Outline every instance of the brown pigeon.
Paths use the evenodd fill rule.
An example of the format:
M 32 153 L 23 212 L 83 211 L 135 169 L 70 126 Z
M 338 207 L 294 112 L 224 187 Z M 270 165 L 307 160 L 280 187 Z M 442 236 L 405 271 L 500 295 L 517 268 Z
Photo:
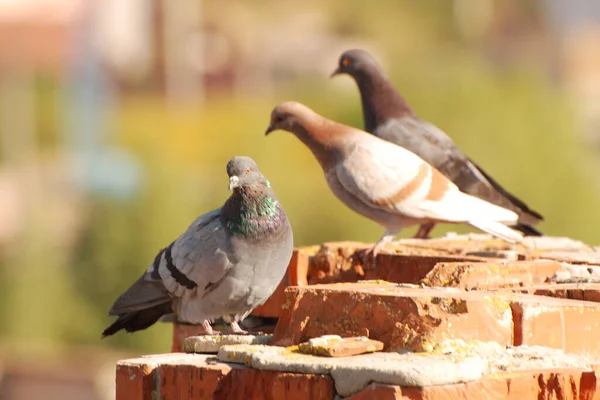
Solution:
M 446 177 L 456 184 L 461 191 L 517 213 L 519 217 L 518 222 L 513 227 L 526 235 L 535 236 L 543 235 L 532 226 L 543 220 L 542 215 L 532 210 L 522 201 L 507 191 L 494 179 L 458 148 L 449 136 L 432 124 L 419 118 L 405 100 L 395 89 L 373 57 L 364 50 L 349 50 L 340 55 L 338 67 L 332 75 L 347 74 L 354 79 L 360 91 L 364 120 L 364 130 L 376 136 L 398 145 L 416 154 L 437 169 Z M 416 237 L 427 238 L 434 226 L 434 222 L 421 225 Z
M 385 233 L 371 251 L 373 256 L 404 227 L 417 224 L 443 222 L 468 224 L 509 242 L 519 242 L 522 234 L 504 225 L 516 222 L 518 216 L 514 212 L 461 192 L 458 187 L 418 156 L 410 151 L 357 129 L 326 119 L 300 103 L 286 102 L 274 107 L 266 134 L 278 129 L 289 131 L 297 137 L 311 150 L 323 169 L 327 183 L 335 195 L 350 209 L 376 222 L 385 228 Z

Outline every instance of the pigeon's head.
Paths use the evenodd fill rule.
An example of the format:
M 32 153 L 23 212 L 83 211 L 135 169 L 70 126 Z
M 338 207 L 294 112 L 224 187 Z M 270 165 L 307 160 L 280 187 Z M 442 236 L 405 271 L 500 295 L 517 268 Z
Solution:
M 355 78 L 375 68 L 379 68 L 377 63 L 374 58 L 366 51 L 358 49 L 355 49 L 346 51 L 339 57 L 337 69 L 330 75 L 333 77 L 342 74 L 347 74 Z
M 257 164 L 251 158 L 244 156 L 236 156 L 229 161 L 227 165 L 227 173 L 229 177 L 229 190 L 232 190 L 236 188 L 253 185 L 264 180 L 263 176 L 258 168 Z
M 272 110 L 270 123 L 265 133 L 267 135 L 276 130 L 281 129 L 293 133 L 297 135 L 306 130 L 306 126 L 310 123 L 310 121 L 316 114 L 307 107 L 297 102 L 289 101 L 278 105 Z

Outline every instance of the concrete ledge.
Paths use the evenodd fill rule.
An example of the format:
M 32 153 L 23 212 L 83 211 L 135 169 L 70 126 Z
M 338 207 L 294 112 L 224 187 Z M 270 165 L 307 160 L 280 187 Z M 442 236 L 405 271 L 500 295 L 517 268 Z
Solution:
M 597 390 L 598 360 L 587 356 L 567 354 L 559 350 L 535 346 L 503 347 L 495 343 L 458 341 L 443 341 L 429 353 L 375 353 L 350 357 L 328 358 L 299 353 L 297 347 L 286 348 L 260 345 L 231 345 L 220 348 L 218 359 L 211 355 L 174 353 L 120 361 L 117 367 L 117 399 L 179 399 L 282 399 L 331 400 L 347 396 L 351 399 L 365 399 L 367 395 L 378 396 L 372 398 L 449 399 L 455 398 L 484 399 L 514 398 L 519 399 L 553 398 L 553 394 L 563 393 L 558 398 L 592 399 L 600 394 Z M 234 353 L 239 364 L 230 362 Z

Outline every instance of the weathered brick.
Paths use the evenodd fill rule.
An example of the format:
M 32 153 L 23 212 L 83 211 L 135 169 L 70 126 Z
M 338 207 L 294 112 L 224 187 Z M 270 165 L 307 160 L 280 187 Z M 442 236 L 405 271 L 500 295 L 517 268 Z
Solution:
M 511 301 L 515 331 L 514 340 L 514 345 L 539 345 L 562 349 L 567 352 L 577 353 L 582 352 L 600 355 L 600 304 L 574 300 L 558 299 L 542 296 L 519 295 Z
M 296 344 L 327 334 L 336 334 L 343 337 L 356 336 L 366 336 L 384 343 L 386 350 L 404 347 L 416 350 L 427 349 L 435 342 L 447 338 L 475 339 L 485 341 L 496 341 L 504 345 L 512 344 L 513 331 L 510 304 L 504 297 L 484 292 L 402 287 L 384 282 L 380 283 L 365 283 L 318 285 L 303 287 L 291 287 L 286 290 L 288 301 L 274 333 L 273 343 L 285 345 Z
M 173 361 L 177 362 L 182 359 L 182 354 L 161 354 L 131 359 L 122 360 L 117 363 L 116 370 L 116 400 L 154 400 L 156 396 L 154 395 L 155 385 L 155 371 L 161 363 Z
M 264 400 L 334 400 L 335 392 L 333 381 L 329 376 L 309 374 L 299 374 L 247 369 L 233 370 L 232 384 L 222 385 L 222 389 L 216 393 L 215 399 L 222 400 L 244 400 L 249 399 Z
M 547 284 L 529 285 L 513 288 L 512 290 L 524 293 L 567 299 L 587 301 L 598 303 L 600 300 L 600 284 L 596 283 L 545 283 Z
M 312 354 L 324 357 L 346 357 L 375 352 L 383 350 L 383 343 L 379 341 L 374 340 L 363 337 L 354 337 L 340 338 L 339 336 L 333 335 L 309 340 L 309 342 L 298 345 L 300 352 L 307 354 Z
M 388 385 L 373 383 L 358 393 L 344 398 L 344 400 L 387 400 L 406 399 L 403 396 L 403 390 L 400 386 Z
M 480 257 L 450 254 L 446 252 L 400 245 L 390 245 L 381 251 L 376 260 L 376 267 L 365 267 L 365 251 L 373 245 L 355 242 L 337 242 L 335 243 L 325 243 L 310 259 L 308 278 L 309 284 L 317 284 L 347 282 L 354 282 L 362 280 L 382 280 L 399 283 L 417 283 L 429 273 L 438 262 L 480 262 L 490 260 Z
M 213 365 L 207 365 L 203 357 L 196 357 L 190 355 L 183 360 L 176 362 L 167 362 L 163 363 L 156 369 L 155 376 L 155 383 L 159 390 L 159 398 L 163 400 L 182 400 L 186 399 L 209 400 L 215 398 L 217 391 L 222 387 L 230 386 L 234 383 L 230 374 L 232 368 L 245 368 L 237 365 L 232 366 L 221 363 L 216 363 Z
M 600 394 L 597 390 L 597 383 L 596 374 L 592 371 L 585 371 L 578 369 L 560 369 L 556 370 L 512 372 L 484 378 L 477 381 L 459 384 L 424 387 L 403 387 L 373 384 L 357 394 L 348 397 L 343 400 L 368 400 L 372 399 L 435 400 L 450 399 L 489 400 L 527 400 L 532 399 L 591 400 L 600 398 Z
M 457 287 L 464 289 L 482 289 L 487 290 L 542 283 L 553 277 L 557 272 L 563 269 L 562 263 L 545 260 L 514 262 L 499 260 L 495 262 L 475 263 L 441 263 L 436 265 L 421 282 L 427 286 Z
M 543 258 L 563 262 L 567 262 L 573 264 L 578 264 L 589 265 L 591 264 L 596 265 L 600 264 L 600 253 L 591 250 L 591 247 L 589 251 L 551 251 L 535 253 L 534 257 L 539 258 Z
M 183 351 L 183 344 L 186 338 L 191 336 L 195 336 L 202 333 L 202 327 L 200 326 L 189 325 L 187 324 L 174 323 L 173 326 L 172 344 L 171 349 L 172 353 Z
M 335 393 L 333 380 L 328 376 L 309 374 L 295 374 L 251 369 L 241 365 L 219 363 L 211 356 L 175 353 L 120 361 L 117 368 L 117 399 L 138 400 L 204 400 L 212 399 L 221 400 L 249 400 L 256 399 L 277 400 L 281 399 L 292 400 L 333 400 Z
M 141 359 L 134 359 L 132 360 L 123 360 L 118 363 L 116 369 L 116 400 L 152 400 L 152 393 L 154 381 L 152 374 L 154 366 L 147 363 L 147 360 Z
M 301 248 L 302 249 L 295 249 L 291 259 L 288 272 L 288 276 L 290 277 L 290 284 L 293 286 L 306 286 L 308 283 L 309 255 L 305 250 Z
M 506 396 L 501 398 L 512 400 L 535 399 L 562 399 L 567 400 L 592 399 L 596 399 L 598 395 L 596 391 L 596 377 L 594 371 L 585 371 L 577 369 L 561 369 L 557 370 L 531 371 L 524 371 L 501 375 L 497 377 L 484 379 L 489 383 L 495 381 L 505 385 Z

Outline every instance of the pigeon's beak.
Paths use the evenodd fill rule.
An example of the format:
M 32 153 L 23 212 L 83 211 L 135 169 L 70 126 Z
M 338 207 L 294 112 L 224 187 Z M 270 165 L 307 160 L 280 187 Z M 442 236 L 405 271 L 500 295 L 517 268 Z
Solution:
M 342 72 L 340 68 L 339 67 L 332 72 L 334 73 L 331 73 L 330 78 L 332 78 L 340 74 L 342 74 Z
M 269 134 L 275 130 L 276 130 L 276 127 L 272 124 L 270 124 L 266 130 L 265 132 L 265 136 L 269 135 Z
M 234 175 L 230 177 L 229 181 L 229 185 L 228 187 L 230 191 L 239 186 L 239 177 Z

